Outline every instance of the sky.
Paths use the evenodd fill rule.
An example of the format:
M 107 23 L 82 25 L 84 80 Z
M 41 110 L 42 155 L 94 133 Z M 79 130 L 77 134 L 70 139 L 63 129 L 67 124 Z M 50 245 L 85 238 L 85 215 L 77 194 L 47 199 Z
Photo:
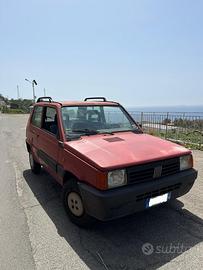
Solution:
M 203 105 L 203 1 L 193 0 L 124 0 L 28 0 L 0 0 L 0 93 L 6 96 L 16 98 L 18 84 L 21 98 L 32 98 L 32 87 L 24 78 L 37 81 L 36 96 L 43 96 L 43 89 L 46 88 L 46 94 L 57 100 L 80 100 L 89 96 L 104 96 L 111 100 L 118 101 L 126 106 L 158 106 L 181 105 Z

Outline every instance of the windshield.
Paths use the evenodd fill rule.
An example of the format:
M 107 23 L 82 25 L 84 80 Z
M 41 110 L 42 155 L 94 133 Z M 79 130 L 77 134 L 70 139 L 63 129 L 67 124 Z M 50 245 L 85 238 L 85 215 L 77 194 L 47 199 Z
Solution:
M 139 131 L 139 129 L 122 108 L 118 106 L 101 106 L 68 106 L 62 107 L 62 115 L 64 127 L 66 134 L 70 139 L 75 137 L 79 137 L 83 135 L 94 135 L 100 133 L 112 133 L 122 131 Z

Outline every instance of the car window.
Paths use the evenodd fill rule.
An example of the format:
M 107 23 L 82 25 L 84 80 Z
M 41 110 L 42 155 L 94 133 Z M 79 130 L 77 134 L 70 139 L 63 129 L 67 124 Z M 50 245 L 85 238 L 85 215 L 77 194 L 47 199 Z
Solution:
M 43 107 L 41 106 L 37 106 L 34 108 L 34 112 L 33 113 L 31 122 L 34 126 L 41 127 L 41 123 L 42 115 Z
M 131 122 L 130 124 L 129 120 L 126 115 L 119 110 L 118 111 L 118 107 L 108 107 L 106 106 L 104 110 L 105 118 L 107 123 L 111 124 L 115 124 L 116 125 L 120 124 L 120 127 L 126 128 L 130 128 Z
M 66 120 L 67 118 L 71 121 L 78 120 L 87 120 L 91 118 L 94 122 L 97 119 L 99 114 L 101 114 L 101 107 L 97 106 L 82 106 L 80 107 L 64 107 L 67 109 L 63 109 L 63 120 Z
M 55 135 L 57 135 L 58 131 L 57 113 L 56 109 L 52 107 L 45 107 L 45 112 L 44 114 L 42 128 L 46 130 Z
M 131 131 L 135 132 L 135 131 L 139 132 L 138 128 L 136 125 L 122 108 L 118 106 L 98 105 L 93 106 L 87 105 L 89 106 L 66 106 L 62 107 L 62 116 L 65 132 L 67 136 L 72 137 L 87 133 L 88 135 L 98 133 L 114 132 Z

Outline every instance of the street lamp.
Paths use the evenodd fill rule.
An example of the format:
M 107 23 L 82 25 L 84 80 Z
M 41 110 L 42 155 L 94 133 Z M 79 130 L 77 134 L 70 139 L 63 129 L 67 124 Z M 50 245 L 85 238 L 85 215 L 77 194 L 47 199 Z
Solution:
M 37 85 L 37 82 L 34 80 L 31 81 L 25 78 L 26 81 L 32 84 L 33 94 L 33 101 L 35 104 L 36 95 L 35 94 L 35 90 L 34 86 Z

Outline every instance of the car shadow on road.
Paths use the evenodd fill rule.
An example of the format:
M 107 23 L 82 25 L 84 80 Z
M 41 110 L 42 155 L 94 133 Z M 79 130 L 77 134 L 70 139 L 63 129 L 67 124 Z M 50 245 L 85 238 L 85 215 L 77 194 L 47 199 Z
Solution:
M 64 238 L 78 255 L 90 269 L 120 269 L 124 270 L 135 269 L 156 269 L 164 265 L 191 248 L 194 247 L 198 248 L 198 244 L 203 241 L 203 220 L 189 211 L 183 208 L 184 206 L 182 202 L 176 200 L 163 206 L 158 206 L 146 211 L 134 214 L 134 215 L 110 222 L 102 223 L 97 223 L 93 228 L 85 229 L 78 228 L 69 221 L 63 208 L 60 197 L 61 188 L 46 172 L 42 171 L 42 174 L 38 176 L 32 174 L 30 170 L 24 170 L 23 175 L 25 180 L 34 194 L 39 203 L 56 226 L 59 235 Z

